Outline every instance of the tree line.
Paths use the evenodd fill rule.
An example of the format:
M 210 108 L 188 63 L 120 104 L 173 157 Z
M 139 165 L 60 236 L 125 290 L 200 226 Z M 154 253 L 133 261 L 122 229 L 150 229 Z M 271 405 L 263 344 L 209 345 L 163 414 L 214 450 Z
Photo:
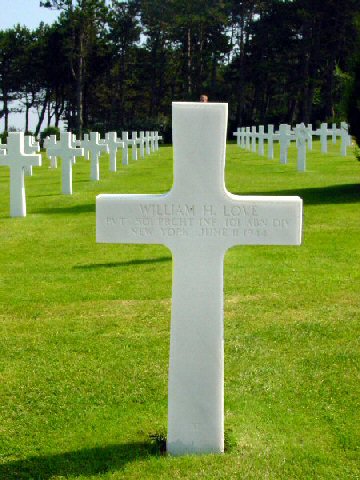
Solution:
M 40 117 L 35 134 L 39 133 L 42 124 L 58 126 L 60 119 L 66 119 L 70 129 L 80 134 L 89 130 L 159 130 L 168 135 L 171 130 L 171 101 L 197 101 L 201 93 L 208 94 L 210 101 L 225 101 L 229 103 L 229 130 L 238 126 L 254 124 L 339 121 L 347 118 L 348 103 L 353 94 L 359 62 L 360 4 L 358 0 L 184 0 L 46 0 L 41 2 L 43 8 L 59 9 L 59 19 L 51 25 L 40 24 L 34 31 L 19 25 L 0 31 L 0 117 L 4 118 L 5 130 L 9 129 L 9 114 L 15 106 L 23 112 L 27 131 L 30 108 L 36 108 Z

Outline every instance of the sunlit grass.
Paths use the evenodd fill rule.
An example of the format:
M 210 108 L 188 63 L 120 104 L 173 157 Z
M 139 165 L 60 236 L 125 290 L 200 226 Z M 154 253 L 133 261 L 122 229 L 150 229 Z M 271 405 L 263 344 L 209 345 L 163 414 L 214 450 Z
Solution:
M 237 247 L 230 250 L 225 259 L 225 422 L 228 449 L 225 455 L 173 458 L 162 455 L 157 440 L 167 434 L 167 378 L 171 300 L 171 252 L 164 247 L 148 245 L 107 245 L 95 243 L 95 198 L 98 193 L 164 193 L 172 186 L 172 149 L 167 147 L 147 158 L 120 168 L 116 174 L 108 172 L 108 158 L 101 158 L 101 182 L 90 182 L 90 165 L 81 158 L 74 167 L 73 196 L 61 196 L 60 169 L 49 170 L 47 159 L 26 182 L 28 217 L 19 219 L 9 219 L 8 170 L 0 167 L 0 479 L 166 479 L 170 478 L 239 479 L 359 479 L 359 363 L 360 165 L 353 156 L 339 157 L 340 145 L 329 145 L 329 155 L 322 155 L 316 141 L 305 173 L 296 172 L 296 148 L 291 148 L 288 165 L 279 165 L 279 151 L 271 161 L 228 144 L 227 154 L 226 185 L 229 191 L 240 194 L 300 195 L 304 200 L 304 241 L 301 247 Z

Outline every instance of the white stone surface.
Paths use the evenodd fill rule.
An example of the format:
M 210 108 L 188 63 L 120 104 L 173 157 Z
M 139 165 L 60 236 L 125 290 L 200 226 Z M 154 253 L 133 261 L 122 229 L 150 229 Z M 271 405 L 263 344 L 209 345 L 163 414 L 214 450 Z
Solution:
M 117 139 L 117 133 L 115 132 L 108 132 L 105 137 L 105 141 L 108 147 L 110 159 L 110 165 L 109 167 L 111 172 L 116 172 L 117 170 L 117 150 L 120 148 L 124 148 L 124 144 L 121 139 Z
M 332 134 L 332 143 L 335 144 L 336 144 L 337 138 L 337 132 L 338 132 L 337 128 L 336 123 L 332 123 L 331 136 Z
M 227 249 L 235 245 L 300 245 L 302 225 L 302 200 L 298 197 L 238 196 L 227 192 L 224 183 L 224 174 L 227 124 L 227 104 L 205 103 L 173 103 L 174 184 L 171 191 L 163 195 L 99 195 L 96 202 L 97 241 L 107 243 L 165 244 L 173 253 L 173 281 L 168 400 L 168 452 L 174 455 L 211 452 L 220 453 L 224 448 L 224 393 L 223 258 Z
M 24 137 L 24 132 L 9 132 L 7 140 L 7 146 L 6 153 L 3 153 L 0 157 L 0 166 L 8 166 L 10 169 L 10 217 L 26 217 L 26 199 L 25 190 L 24 171 L 25 167 L 34 166 L 41 166 L 41 155 L 37 154 L 25 154 Z
M 62 175 L 62 193 L 68 195 L 72 194 L 72 171 L 73 161 L 74 157 L 83 156 L 84 154 L 84 149 L 73 146 L 73 140 L 71 132 L 61 132 L 59 141 L 55 142 L 57 143 L 49 146 L 47 152 L 48 156 L 53 156 L 60 157 L 62 161 L 61 163 Z
M 98 132 L 90 132 L 90 142 L 88 146 L 88 149 L 90 153 L 91 171 L 90 176 L 91 180 L 98 181 L 100 180 L 100 176 L 99 159 L 101 152 L 109 153 L 109 149 L 107 144 L 103 143 Z
M 155 133 L 156 132 L 152 131 L 150 133 L 150 140 L 151 148 L 151 152 L 155 152 L 156 148 L 155 147 Z

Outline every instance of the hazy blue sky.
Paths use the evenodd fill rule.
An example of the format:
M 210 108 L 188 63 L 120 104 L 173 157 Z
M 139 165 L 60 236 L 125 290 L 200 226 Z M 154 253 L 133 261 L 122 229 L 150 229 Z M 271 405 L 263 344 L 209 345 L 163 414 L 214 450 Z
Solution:
M 51 24 L 55 21 L 60 12 L 47 9 L 39 6 L 41 0 L 0 0 L 0 30 L 10 28 L 18 23 L 32 29 L 36 28 L 41 21 Z M 25 122 L 23 114 L 11 113 L 9 119 L 10 126 L 23 129 Z M 35 111 L 30 113 L 30 129 L 34 131 L 37 119 L 37 115 Z M 0 121 L 0 131 L 2 131 L 4 127 L 3 118 Z
M 0 29 L 4 29 L 9 28 L 18 23 L 32 29 L 37 27 L 41 21 L 48 23 L 52 23 L 58 16 L 59 12 L 47 9 L 39 6 L 41 0 L 0 0 Z

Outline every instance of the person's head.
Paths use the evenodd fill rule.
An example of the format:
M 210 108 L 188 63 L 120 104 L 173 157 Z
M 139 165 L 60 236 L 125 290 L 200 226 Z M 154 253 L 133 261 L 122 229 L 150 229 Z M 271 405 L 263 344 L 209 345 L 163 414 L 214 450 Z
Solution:
M 201 95 L 200 96 L 200 102 L 205 103 L 209 102 L 208 101 L 208 96 L 203 94 Z

